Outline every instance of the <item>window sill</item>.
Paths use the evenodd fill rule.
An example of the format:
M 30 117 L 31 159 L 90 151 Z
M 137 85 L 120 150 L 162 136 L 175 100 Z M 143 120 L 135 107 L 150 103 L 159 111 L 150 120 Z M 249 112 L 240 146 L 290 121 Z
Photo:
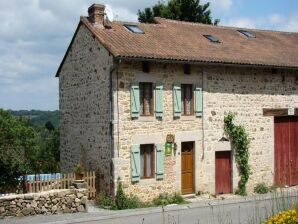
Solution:
M 140 179 L 140 182 L 138 182 L 142 185 L 148 185 L 155 184 L 157 182 L 155 178 L 155 177 L 151 178 L 148 178 Z
M 144 116 L 140 115 L 138 119 L 137 120 L 137 121 L 146 122 L 151 122 L 155 120 L 155 117 L 153 116 Z
M 196 116 L 194 115 L 181 115 L 180 120 L 183 121 L 194 121 L 196 118 Z

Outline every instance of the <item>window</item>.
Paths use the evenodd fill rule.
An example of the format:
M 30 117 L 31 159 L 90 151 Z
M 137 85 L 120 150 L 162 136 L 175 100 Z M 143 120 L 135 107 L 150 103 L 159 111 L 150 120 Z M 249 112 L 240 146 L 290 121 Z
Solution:
M 238 30 L 238 32 L 242 33 L 244 35 L 249 38 L 256 38 L 256 36 L 252 33 L 248 31 L 244 30 Z
M 184 64 L 184 74 L 191 74 L 191 68 L 190 64 Z
M 203 35 L 203 36 L 212 42 L 219 43 L 220 43 L 219 39 L 215 36 L 211 35 Z
M 140 114 L 146 116 L 154 115 L 153 114 L 153 90 L 152 83 L 142 82 L 139 84 L 140 98 Z
M 181 84 L 181 103 L 182 115 L 193 115 L 193 88 L 192 84 Z
M 140 145 L 140 177 L 143 179 L 149 178 L 153 178 L 154 176 L 154 166 L 155 168 L 154 159 L 154 146 L 155 145 L 151 144 Z
M 144 61 L 142 64 L 142 69 L 144 73 L 149 73 L 149 62 L 148 61 Z
M 143 34 L 144 32 L 138 25 L 128 24 L 123 25 L 130 31 L 134 33 L 139 33 Z

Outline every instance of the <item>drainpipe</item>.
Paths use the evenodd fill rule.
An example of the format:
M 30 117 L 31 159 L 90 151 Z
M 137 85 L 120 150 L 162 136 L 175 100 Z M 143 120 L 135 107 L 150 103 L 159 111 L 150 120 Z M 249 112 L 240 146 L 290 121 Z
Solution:
M 205 149 L 204 134 L 204 68 L 202 68 L 202 158 L 200 159 L 204 160 L 205 153 Z

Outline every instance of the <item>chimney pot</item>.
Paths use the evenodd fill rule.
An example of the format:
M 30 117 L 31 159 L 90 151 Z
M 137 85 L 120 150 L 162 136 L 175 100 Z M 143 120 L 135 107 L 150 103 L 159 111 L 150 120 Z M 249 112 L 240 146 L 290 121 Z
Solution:
M 89 20 L 95 27 L 103 29 L 104 28 L 104 24 L 105 6 L 101 4 L 92 4 L 88 9 L 88 15 Z

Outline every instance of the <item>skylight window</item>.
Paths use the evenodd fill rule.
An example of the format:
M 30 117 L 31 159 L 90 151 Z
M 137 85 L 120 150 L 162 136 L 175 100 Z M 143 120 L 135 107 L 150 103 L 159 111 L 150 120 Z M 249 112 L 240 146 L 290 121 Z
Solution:
M 127 24 L 123 25 L 130 31 L 134 33 L 144 33 L 144 31 L 137 25 Z
M 211 35 L 203 35 L 203 36 L 212 42 L 219 43 L 220 43 L 219 39 L 215 36 Z
M 238 30 L 238 32 L 242 33 L 244 35 L 249 38 L 256 38 L 256 36 L 252 33 L 248 31 L 244 30 Z

